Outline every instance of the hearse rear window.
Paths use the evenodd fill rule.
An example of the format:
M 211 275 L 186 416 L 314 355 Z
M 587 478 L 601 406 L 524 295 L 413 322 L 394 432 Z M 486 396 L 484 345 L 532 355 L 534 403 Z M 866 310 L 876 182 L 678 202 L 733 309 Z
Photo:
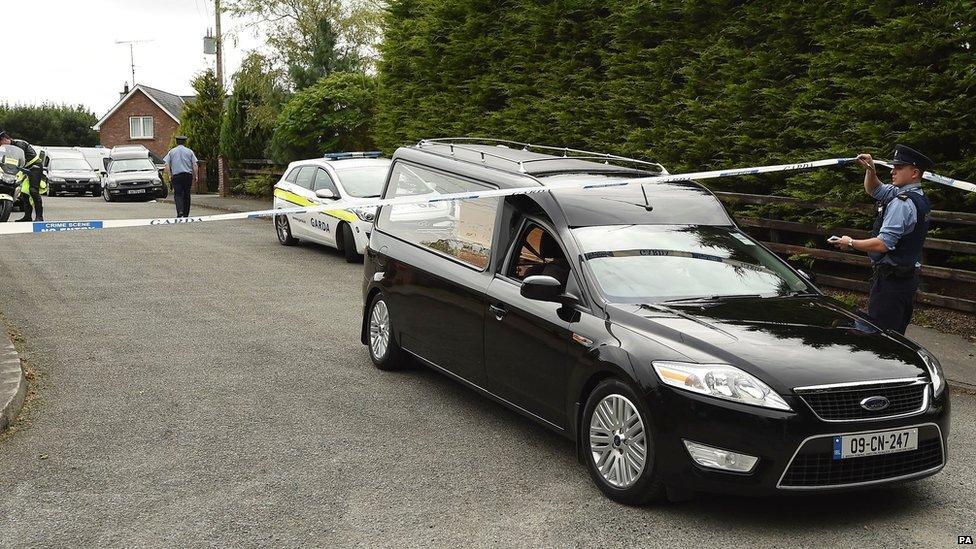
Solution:
M 414 244 L 443 253 L 479 269 L 485 269 L 488 265 L 499 198 L 485 198 L 400 205 L 383 207 L 376 223 L 377 228 Z M 389 186 L 385 198 L 424 195 L 432 198 L 444 194 L 484 190 L 490 188 L 464 179 L 398 162 L 393 167 Z

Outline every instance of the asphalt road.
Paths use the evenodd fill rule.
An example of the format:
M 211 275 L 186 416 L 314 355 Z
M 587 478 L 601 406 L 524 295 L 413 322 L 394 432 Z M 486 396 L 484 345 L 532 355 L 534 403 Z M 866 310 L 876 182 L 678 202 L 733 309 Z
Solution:
M 571 443 L 428 370 L 388 373 L 374 369 L 359 341 L 361 267 L 347 264 L 336 252 L 312 245 L 278 246 L 270 222 L 242 221 L 179 226 L 0 237 L 0 301 L 8 322 L 25 337 L 26 358 L 37 374 L 36 395 L 15 431 L 0 437 L 0 547 L 87 546 L 560 546 L 722 547 L 839 546 L 937 547 L 955 545 L 957 534 L 976 535 L 976 399 L 955 393 L 949 466 L 935 477 L 899 487 L 830 496 L 761 499 L 703 496 L 693 501 L 640 508 L 623 507 L 605 500 L 576 461 Z M 50 219 L 67 219 L 172 215 L 171 204 L 108 204 L 93 198 L 45 199 Z

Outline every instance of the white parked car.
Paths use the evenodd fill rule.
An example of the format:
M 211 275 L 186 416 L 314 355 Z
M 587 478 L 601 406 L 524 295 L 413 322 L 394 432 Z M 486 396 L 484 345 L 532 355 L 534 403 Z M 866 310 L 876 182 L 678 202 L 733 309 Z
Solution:
M 274 208 L 279 209 L 328 203 L 340 200 L 353 203 L 381 196 L 389 171 L 390 159 L 380 157 L 380 152 L 327 153 L 324 158 L 303 160 L 290 163 L 283 176 L 274 187 Z M 361 261 L 371 232 L 376 207 L 364 207 L 303 214 L 284 214 L 275 216 L 274 223 L 279 243 L 290 246 L 301 239 L 337 248 L 349 262 Z

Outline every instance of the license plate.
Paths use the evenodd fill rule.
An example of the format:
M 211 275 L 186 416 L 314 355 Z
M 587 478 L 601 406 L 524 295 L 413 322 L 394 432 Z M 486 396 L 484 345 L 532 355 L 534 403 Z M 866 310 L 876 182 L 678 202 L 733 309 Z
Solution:
M 918 449 L 918 428 L 912 428 L 854 435 L 836 436 L 833 440 L 833 459 L 836 460 L 909 451 Z
M 127 193 L 128 194 L 141 194 L 146 192 L 146 190 L 144 189 L 136 189 L 132 190 L 128 190 Z

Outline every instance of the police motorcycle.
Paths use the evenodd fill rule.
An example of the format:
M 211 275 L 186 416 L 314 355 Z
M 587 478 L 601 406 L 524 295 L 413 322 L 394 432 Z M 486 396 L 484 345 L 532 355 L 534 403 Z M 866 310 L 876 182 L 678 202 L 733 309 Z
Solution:
M 0 222 L 6 222 L 18 201 L 23 182 L 26 177 L 26 171 L 24 167 L 26 162 L 23 151 L 19 148 L 11 145 L 2 145 L 0 149 Z

